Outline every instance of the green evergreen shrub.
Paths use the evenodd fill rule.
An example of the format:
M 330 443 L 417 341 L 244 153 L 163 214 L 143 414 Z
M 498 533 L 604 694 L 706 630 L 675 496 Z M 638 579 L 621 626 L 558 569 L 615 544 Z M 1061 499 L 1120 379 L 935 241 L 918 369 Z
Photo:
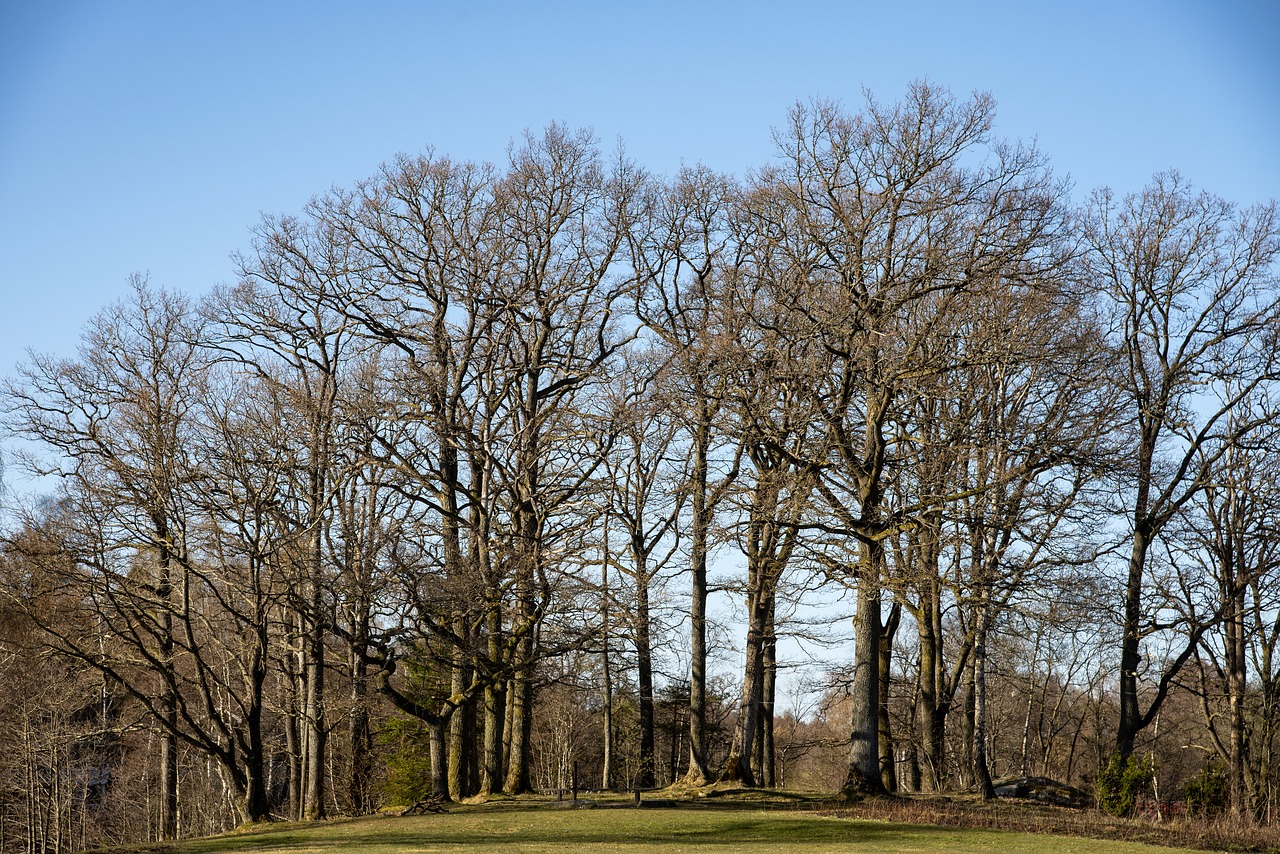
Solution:
M 1208 762 L 1197 775 L 1190 779 L 1185 786 L 1184 795 L 1189 814 L 1200 817 L 1211 817 L 1224 811 L 1229 803 L 1229 787 L 1225 772 L 1213 762 Z
M 395 715 L 388 720 L 378 735 L 378 740 L 386 750 L 386 773 L 381 785 L 386 802 L 397 805 L 411 805 L 428 798 L 431 793 L 431 774 L 428 729 L 422 722 L 404 715 Z
M 1155 776 L 1155 766 L 1152 760 L 1133 757 L 1122 759 L 1118 754 L 1113 756 L 1108 766 L 1099 773 L 1097 783 L 1097 796 L 1098 806 L 1107 813 L 1119 817 L 1132 816 L 1139 797 L 1149 791 Z

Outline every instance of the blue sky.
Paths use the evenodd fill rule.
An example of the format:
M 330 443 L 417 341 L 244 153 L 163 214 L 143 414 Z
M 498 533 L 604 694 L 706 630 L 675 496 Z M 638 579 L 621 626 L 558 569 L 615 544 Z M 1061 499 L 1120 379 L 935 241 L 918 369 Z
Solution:
M 500 159 L 510 139 L 554 120 L 593 128 L 607 146 L 621 136 L 632 156 L 655 172 L 698 161 L 737 174 L 770 159 L 770 133 L 796 101 L 825 96 L 857 106 L 864 86 L 891 102 L 912 79 L 926 77 L 961 94 L 988 89 L 999 103 L 997 131 L 1008 137 L 1037 138 L 1058 172 L 1073 177 L 1079 197 L 1102 183 L 1123 191 L 1138 188 L 1157 170 L 1176 167 L 1198 185 L 1245 205 L 1280 195 L 1280 2 L 1144 2 L 648 3 L 169 2 L 0 0 L 0 371 L 7 372 L 27 348 L 70 354 L 85 321 L 103 305 L 124 295 L 131 272 L 149 272 L 153 283 L 197 294 L 233 276 L 230 254 L 245 247 L 261 212 L 296 213 L 310 196 L 371 174 L 384 159 L 430 146 L 459 159 Z

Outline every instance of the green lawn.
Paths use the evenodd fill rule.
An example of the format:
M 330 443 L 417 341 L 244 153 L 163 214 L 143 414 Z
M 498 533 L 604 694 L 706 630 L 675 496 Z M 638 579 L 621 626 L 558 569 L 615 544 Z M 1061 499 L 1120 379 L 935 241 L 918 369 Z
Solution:
M 422 852 L 524 852 L 528 854 L 611 852 L 801 852 L 808 854 L 827 852 L 970 852 L 1116 854 L 1176 851 L 1137 843 L 976 830 L 967 830 L 823 817 L 799 811 L 734 807 L 630 808 L 614 804 L 594 809 L 557 809 L 547 806 L 513 804 L 451 808 L 449 813 L 409 817 L 380 816 L 307 825 L 279 824 L 150 850 L 180 854 L 338 854 L 418 854 Z

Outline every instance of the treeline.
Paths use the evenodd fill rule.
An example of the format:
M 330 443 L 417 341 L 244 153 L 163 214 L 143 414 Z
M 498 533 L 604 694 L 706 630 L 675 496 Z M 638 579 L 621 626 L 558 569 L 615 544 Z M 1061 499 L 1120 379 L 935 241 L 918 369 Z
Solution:
M 852 793 L 969 786 L 990 797 L 993 774 L 1038 772 L 1077 780 L 1155 746 L 1170 729 L 1219 765 L 1237 814 L 1267 815 L 1276 791 L 1277 400 L 1280 225 L 1274 204 L 1242 210 L 1167 172 L 1123 199 L 1100 189 L 1078 205 L 1036 148 L 996 137 L 990 97 L 959 98 L 922 82 L 896 104 L 798 106 L 776 133 L 775 160 L 743 180 L 692 167 L 666 180 L 558 125 L 525 137 L 501 166 L 402 155 L 367 181 L 318 196 L 299 215 L 263 218 L 235 283 L 196 301 L 137 281 L 131 299 L 101 311 L 73 358 L 33 355 L 3 387 L 5 426 L 31 452 L 14 461 L 57 484 L 47 498 L 13 513 L 3 552 L 0 677 L 6 684 L 0 844 L 49 851 L 103 838 L 172 837 L 282 813 L 304 820 L 375 809 L 387 778 L 452 799 L 565 784 L 579 754 L 595 785 L 645 787 L 674 779 L 780 786 L 797 755 L 832 750 L 831 718 L 780 714 L 778 642 L 810 603 L 845 588 L 857 599 L 853 646 L 828 701 L 841 715 L 839 788 Z M 745 609 L 744 672 L 726 695 L 709 676 L 708 595 L 727 584 Z M 710 576 L 716 554 L 742 570 L 733 580 Z M 680 673 L 661 673 L 672 647 L 685 650 Z

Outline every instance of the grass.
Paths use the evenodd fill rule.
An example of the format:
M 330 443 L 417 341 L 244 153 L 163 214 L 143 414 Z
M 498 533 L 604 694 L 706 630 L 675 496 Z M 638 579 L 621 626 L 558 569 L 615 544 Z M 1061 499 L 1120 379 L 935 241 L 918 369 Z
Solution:
M 477 805 L 452 805 L 447 813 L 408 817 L 380 816 L 306 824 L 273 824 L 224 835 L 132 850 L 169 854 L 407 854 L 503 851 L 515 854 L 602 854 L 606 852 L 703 852 L 707 854 L 773 852 L 895 854 L 910 852 L 1002 852 L 1006 854 L 1141 854 L 1178 851 L 1134 841 L 1101 840 L 979 828 L 942 827 L 869 818 L 852 818 L 813 811 L 816 805 L 790 799 L 759 797 L 718 797 L 636 809 L 626 802 L 600 801 L 594 809 L 572 809 L 553 801 L 524 799 Z

